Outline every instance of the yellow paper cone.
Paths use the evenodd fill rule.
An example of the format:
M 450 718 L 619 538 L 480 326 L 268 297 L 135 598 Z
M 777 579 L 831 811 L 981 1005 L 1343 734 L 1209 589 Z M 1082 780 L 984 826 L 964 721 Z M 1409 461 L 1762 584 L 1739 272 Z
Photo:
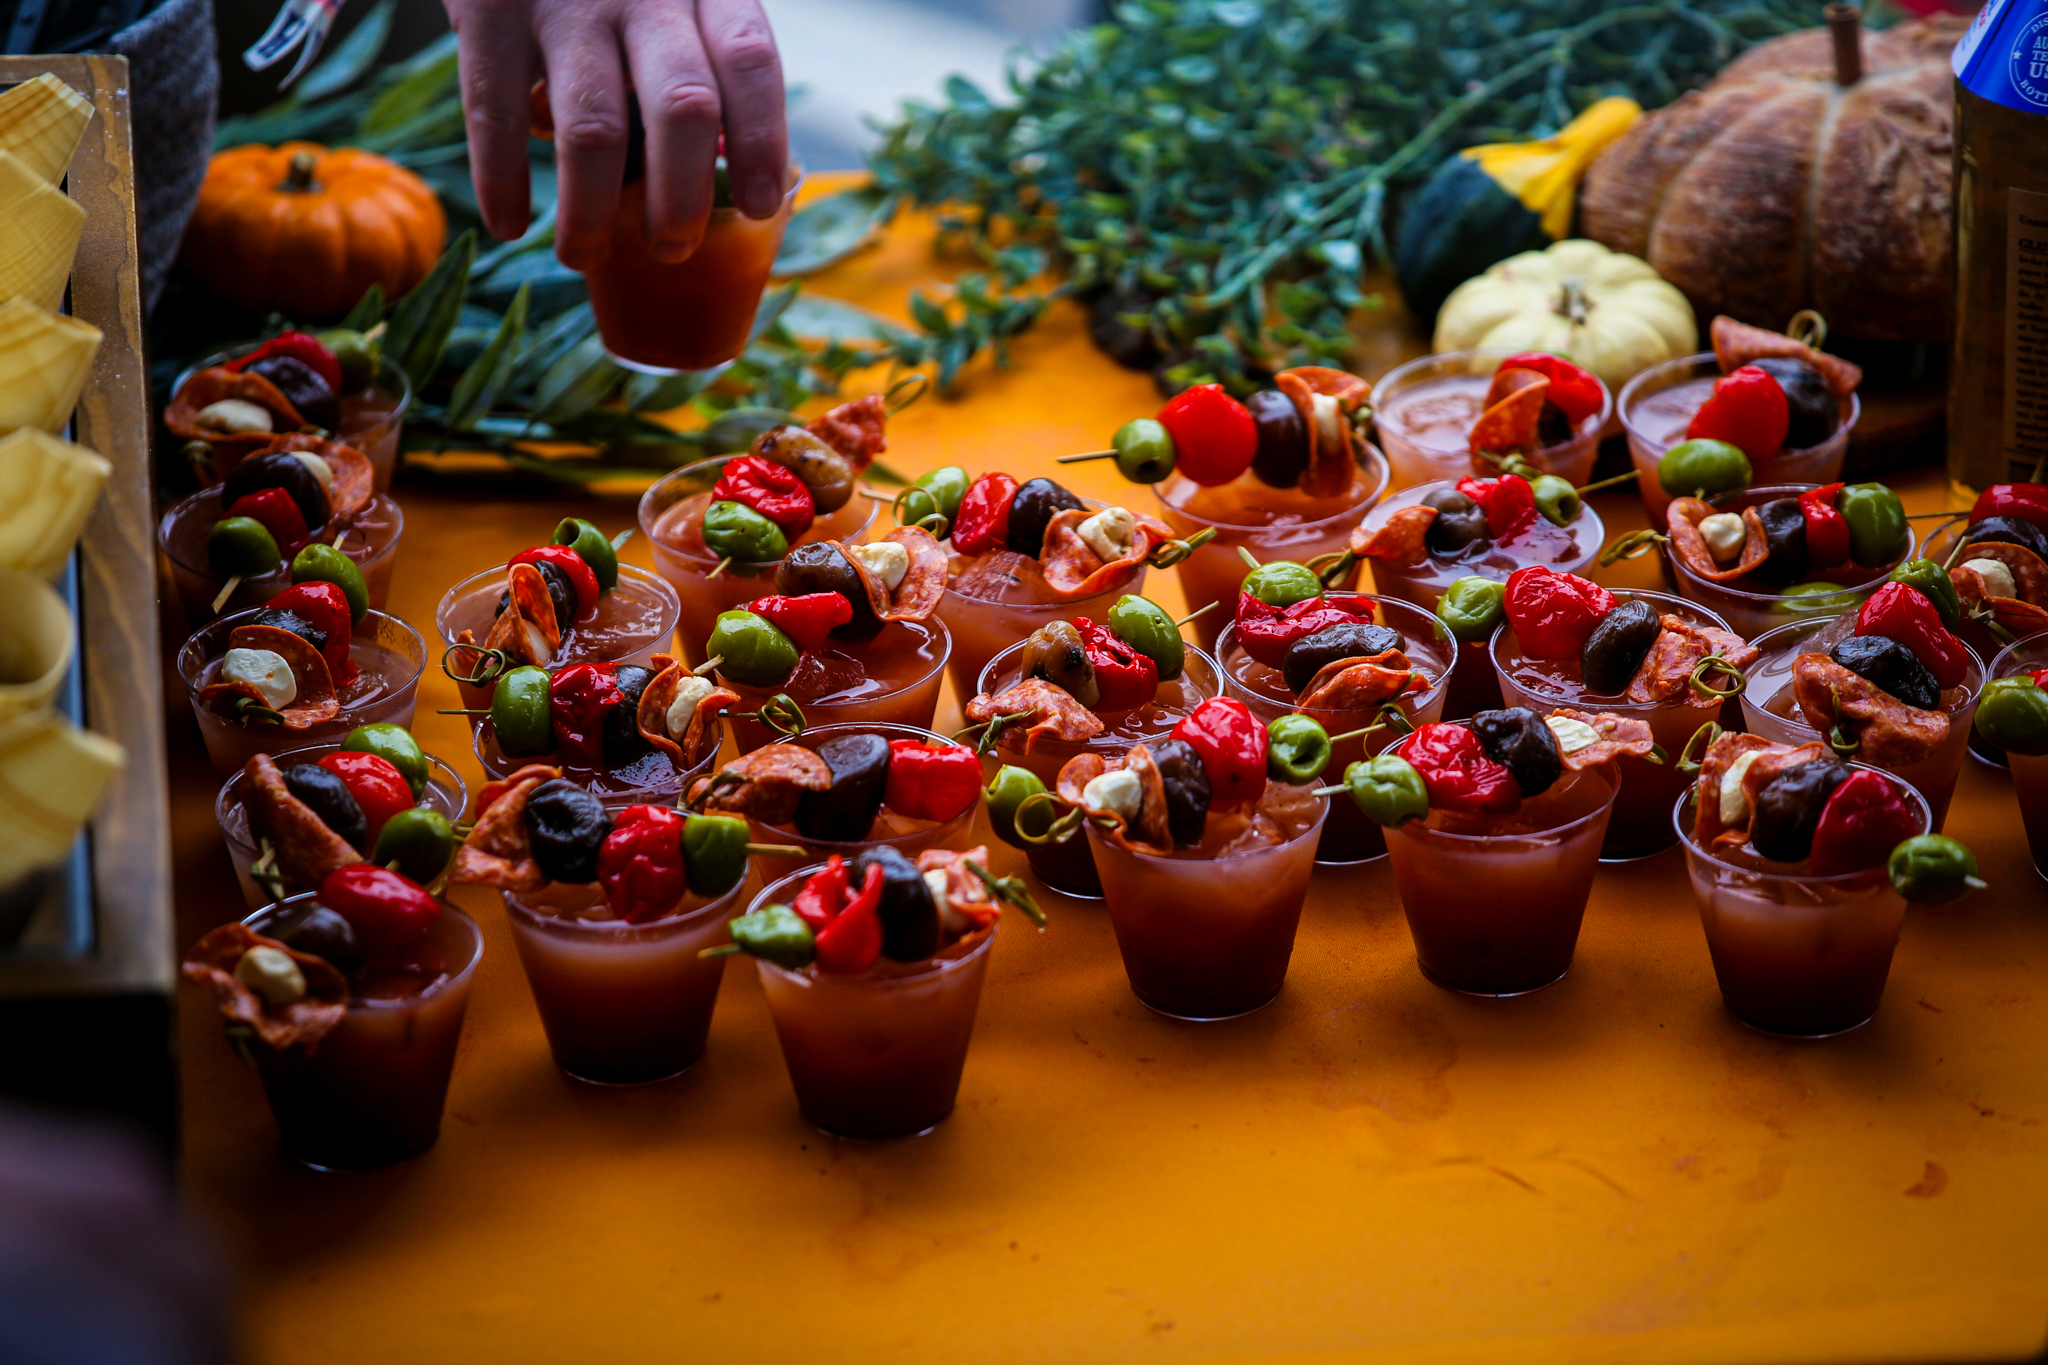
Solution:
M 17 298 L 0 302 L 0 434 L 20 428 L 37 428 L 54 434 L 61 431 L 70 418 L 102 340 L 100 329 L 73 317 L 54 313 Z
M 0 439 L 0 566 L 47 581 L 55 577 L 68 556 L 112 468 L 96 453 L 33 429 L 24 429 Z
M 0 150 L 0 299 L 18 296 L 54 312 L 60 306 L 85 217 L 85 210 L 13 155 Z
M 0 149 L 13 154 L 45 182 L 54 185 L 63 178 L 93 113 L 91 100 L 49 72 L 0 93 Z
M 75 629 L 65 602 L 45 581 L 20 573 L 0 569 L 0 724 L 49 705 L 67 670 L 74 647 Z
M 47 708 L 0 725 L 0 887 L 62 858 L 99 803 L 108 782 L 125 764 L 125 752 L 119 744 L 77 728 Z

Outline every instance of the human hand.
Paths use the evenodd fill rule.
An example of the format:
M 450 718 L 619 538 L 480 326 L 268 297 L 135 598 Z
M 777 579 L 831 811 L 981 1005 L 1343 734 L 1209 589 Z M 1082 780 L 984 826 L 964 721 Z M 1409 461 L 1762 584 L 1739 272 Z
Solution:
M 782 75 L 772 32 L 756 0 L 444 0 L 458 37 L 461 79 L 474 183 L 485 226 L 501 240 L 520 236 L 530 220 L 527 138 L 532 121 L 531 90 L 537 76 L 546 76 L 557 151 L 558 207 L 555 234 L 557 258 L 572 269 L 589 269 L 607 255 L 627 157 L 628 101 L 638 97 L 645 134 L 647 231 L 656 259 L 679 262 L 697 249 L 713 204 L 713 169 L 722 128 L 733 201 L 748 218 L 772 217 L 783 199 L 788 155 Z

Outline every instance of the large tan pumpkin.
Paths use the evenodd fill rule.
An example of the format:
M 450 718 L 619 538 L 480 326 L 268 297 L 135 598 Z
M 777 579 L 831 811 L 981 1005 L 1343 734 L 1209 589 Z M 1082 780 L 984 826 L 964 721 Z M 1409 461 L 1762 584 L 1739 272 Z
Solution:
M 1951 82 L 1948 55 L 1967 20 L 1941 16 L 1861 35 L 1862 73 L 1852 84 L 1841 84 L 1829 30 L 1806 30 L 1760 45 L 1730 64 L 1711 85 L 1643 118 L 1595 160 L 1580 192 L 1582 233 L 1617 250 L 1641 257 L 1688 296 L 1702 317 L 1721 313 L 1779 330 L 1797 309 L 1818 309 L 1834 335 L 1871 340 L 1947 340 L 1949 325 Z

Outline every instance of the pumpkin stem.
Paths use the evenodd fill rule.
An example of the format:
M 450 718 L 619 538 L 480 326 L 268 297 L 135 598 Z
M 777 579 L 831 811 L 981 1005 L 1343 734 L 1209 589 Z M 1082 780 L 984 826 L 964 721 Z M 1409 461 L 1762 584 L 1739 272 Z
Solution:
M 1839 3 L 1829 4 L 1823 13 L 1832 37 L 1836 83 L 1845 88 L 1857 84 L 1863 73 L 1861 42 L 1861 11 L 1855 4 Z
M 1582 277 L 1568 276 L 1562 282 L 1563 293 L 1556 311 L 1567 319 L 1575 327 L 1584 325 L 1587 318 L 1588 304 L 1584 291 L 1584 281 Z
M 311 152 L 300 152 L 292 155 L 285 180 L 276 187 L 282 192 L 309 193 L 320 188 L 314 178 L 318 160 Z

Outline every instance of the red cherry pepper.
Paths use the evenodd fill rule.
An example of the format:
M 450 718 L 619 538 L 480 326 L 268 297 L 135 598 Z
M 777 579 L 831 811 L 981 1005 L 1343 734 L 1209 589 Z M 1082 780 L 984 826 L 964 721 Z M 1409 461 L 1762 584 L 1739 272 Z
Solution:
M 1215 383 L 1193 385 L 1170 400 L 1160 409 L 1157 419 L 1166 429 L 1175 445 L 1175 468 L 1198 485 L 1213 486 L 1229 483 L 1244 473 L 1256 453 L 1258 441 L 1256 423 L 1249 410 Z
M 962 556 L 976 556 L 1004 547 L 1007 540 L 1010 511 L 1019 486 L 1016 480 L 1005 474 L 991 472 L 975 480 L 963 495 L 953 522 L 950 536 L 953 549 Z
M 307 528 L 303 514 L 294 498 L 282 488 L 266 488 L 240 497 L 224 510 L 224 517 L 252 517 L 267 529 L 287 561 L 307 539 Z
M 1170 737 L 1190 744 L 1201 759 L 1210 784 L 1212 809 L 1222 809 L 1260 798 L 1267 781 L 1268 731 L 1243 702 L 1229 698 L 1209 698 L 1180 720 Z
M 598 854 L 598 879 L 611 909 L 621 919 L 632 924 L 660 918 L 678 907 L 687 889 L 681 838 L 686 819 L 671 808 L 633 804 L 619 813 Z
M 1495 540 L 1505 540 L 1532 525 L 1539 516 L 1531 484 L 1524 477 L 1510 474 L 1486 481 L 1467 477 L 1458 481 L 1457 490 L 1478 504 L 1486 516 L 1489 534 Z
M 1158 688 L 1157 662 L 1133 648 L 1112 630 L 1086 617 L 1079 617 L 1073 623 L 1082 636 L 1085 653 L 1094 672 L 1099 694 L 1095 709 L 1101 712 L 1123 711 L 1142 706 L 1151 701 Z
M 880 956 L 883 938 L 878 908 L 882 892 L 883 872 L 878 862 L 868 866 L 862 887 L 816 935 L 816 966 L 821 973 L 850 975 L 865 972 L 874 966 Z
M 246 355 L 227 362 L 225 367 L 238 373 L 257 361 L 275 356 L 283 356 L 298 360 L 317 373 L 337 397 L 343 390 L 343 371 L 338 359 L 330 349 L 311 335 L 293 330 L 273 338 Z
M 974 805 L 981 792 L 982 773 L 980 761 L 971 749 L 958 745 L 931 745 L 915 739 L 891 739 L 891 756 L 884 802 L 898 814 L 940 822 L 951 820 Z
M 1996 515 L 2028 521 L 2048 531 L 2048 485 L 2038 483 L 1992 484 L 1980 494 L 1969 513 L 1969 522 L 1974 523 Z
M 1857 617 L 1856 634 L 1887 637 L 1909 648 L 1931 672 L 1943 690 L 1962 686 L 1968 673 L 1969 655 L 1963 643 L 1944 626 L 1937 610 L 1922 593 L 1902 582 L 1888 582 L 1863 603 Z
M 597 609 L 601 591 L 594 572 L 583 558 L 569 546 L 549 545 L 530 548 L 515 555 L 506 562 L 508 566 L 524 563 L 550 563 L 565 573 L 574 588 L 577 603 L 576 620 L 587 620 Z
M 326 645 L 322 652 L 334 682 L 338 687 L 354 681 L 359 671 L 350 658 L 349 649 L 351 638 L 350 611 L 347 599 L 338 586 L 324 581 L 294 584 L 265 603 L 266 608 L 295 612 L 326 634 Z
M 1857 769 L 1835 787 L 1824 805 L 1816 827 L 1809 863 L 1814 875 L 1829 876 L 1883 866 L 1897 844 L 1922 832 L 1918 816 L 1899 791 L 1894 780 L 1871 770 Z
M 415 805 L 409 784 L 395 766 L 381 756 L 365 752 L 340 751 L 323 756 L 317 764 L 340 777 L 366 817 L 369 840 L 372 846 L 386 821 L 392 816 Z
M 365 954 L 371 958 L 391 953 L 422 940 L 441 915 L 441 905 L 422 886 L 399 873 L 370 863 L 356 863 L 333 870 L 321 883 L 317 899 L 348 922 Z
M 1574 427 L 1598 413 L 1605 404 L 1605 394 L 1602 384 L 1594 374 L 1560 356 L 1539 352 L 1526 352 L 1513 355 L 1500 362 L 1499 369 L 1528 369 L 1543 375 L 1552 382 L 1545 398 L 1561 410 Z
M 1432 807 L 1464 812 L 1506 813 L 1518 809 L 1521 800 L 1518 782 L 1510 770 L 1487 755 L 1479 737 L 1466 726 L 1444 723 L 1430 723 L 1420 727 L 1401 749 L 1401 754 L 1422 776 Z
M 557 754 L 565 764 L 592 769 L 603 769 L 603 723 L 612 709 L 624 703 L 624 694 L 618 685 L 614 663 L 570 665 L 554 674 L 550 682 L 550 718 L 557 745 Z
M 1503 610 L 1524 654 L 1532 658 L 1551 660 L 1578 658 L 1585 641 L 1602 618 L 1616 607 L 1618 601 L 1606 588 L 1575 575 L 1558 573 L 1544 566 L 1534 565 L 1515 571 L 1507 581 Z
M 830 856 L 822 869 L 807 879 L 794 898 L 792 909 L 815 931 L 820 930 L 838 914 L 851 895 L 850 869 L 841 857 L 835 854 Z
M 850 621 L 853 613 L 851 602 L 839 592 L 822 592 L 797 596 L 771 596 L 760 598 L 746 604 L 746 609 L 768 620 L 792 639 L 803 651 L 815 653 L 823 649 L 831 630 Z
M 761 457 L 748 455 L 728 460 L 713 491 L 713 499 L 738 502 L 773 522 L 792 540 L 810 528 L 815 516 L 815 504 L 811 492 L 794 471 Z
M 2037 686 L 2048 687 L 2048 666 L 2034 669 L 2026 670 L 2026 674 L 2034 680 Z
M 1241 594 L 1236 629 L 1238 642 L 1254 659 L 1270 668 L 1279 668 L 1288 647 L 1296 640 L 1332 626 L 1372 620 L 1370 604 L 1356 611 L 1344 605 L 1356 599 L 1345 597 L 1308 598 L 1279 610 L 1248 594 Z
M 1686 431 L 1686 439 L 1703 438 L 1725 441 L 1741 449 L 1754 466 L 1770 459 L 1782 448 L 1790 420 L 1789 405 L 1783 389 L 1775 377 L 1757 366 L 1743 366 L 1716 381 L 1712 392 L 1693 417 Z
M 1798 502 L 1805 520 L 1806 544 L 1810 563 L 1817 568 L 1833 568 L 1848 561 L 1851 545 L 1851 533 L 1846 521 L 1835 500 L 1845 485 L 1839 482 L 1812 489 L 1799 495 Z

